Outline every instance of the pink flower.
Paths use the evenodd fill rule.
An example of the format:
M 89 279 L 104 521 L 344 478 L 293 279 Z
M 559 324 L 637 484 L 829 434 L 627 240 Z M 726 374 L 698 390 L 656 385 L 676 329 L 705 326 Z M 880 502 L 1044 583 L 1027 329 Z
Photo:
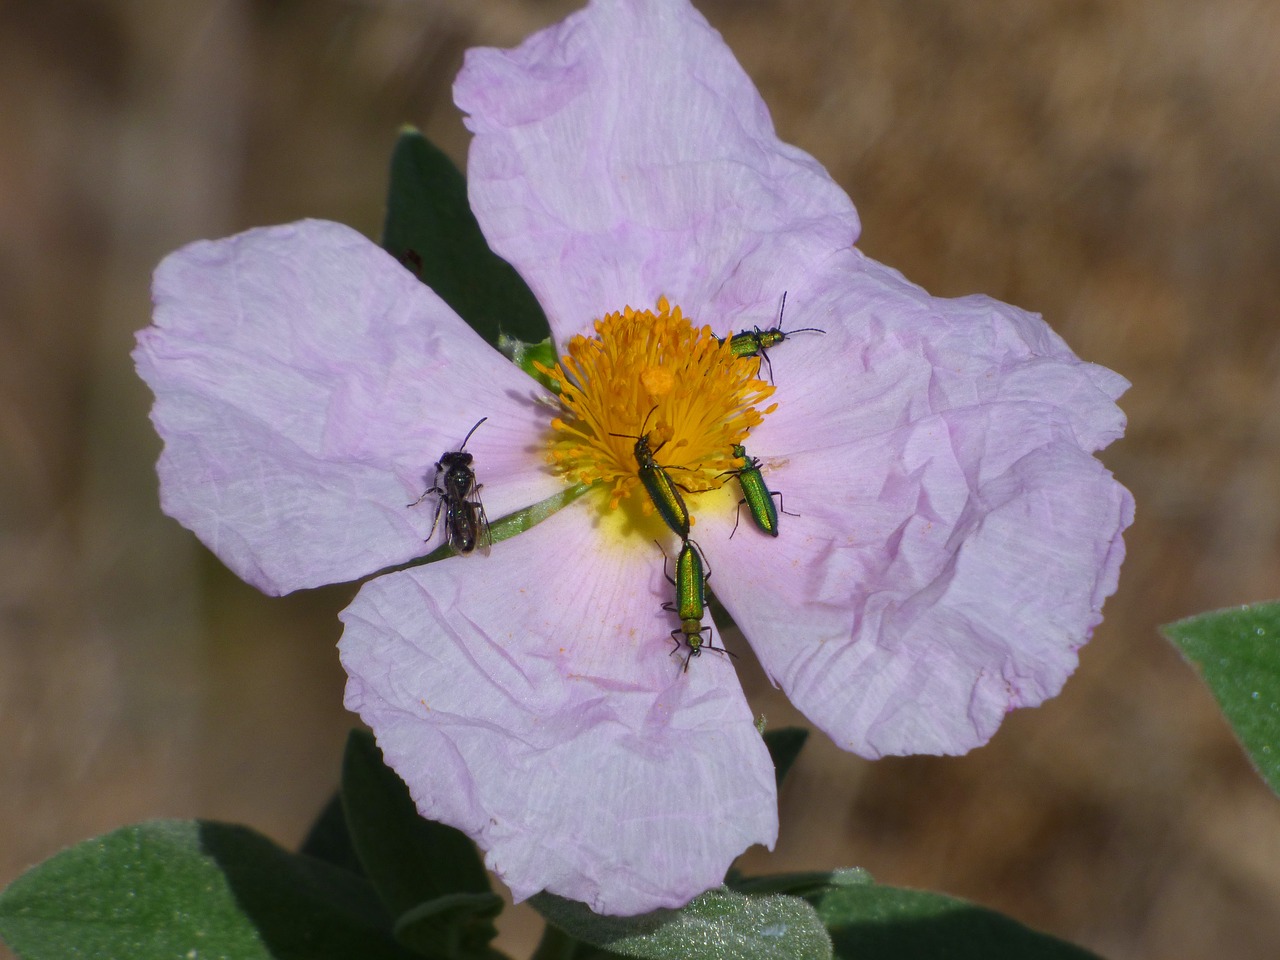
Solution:
M 590 480 L 591 492 L 492 550 L 374 577 L 343 614 L 347 704 L 369 724 L 424 814 L 473 836 L 518 900 L 545 888 L 614 915 L 678 905 L 719 881 L 733 858 L 751 843 L 773 844 L 778 826 L 773 771 L 728 657 L 705 655 L 682 671 L 668 635 L 676 624 L 655 535 L 679 550 L 638 483 L 632 447 L 643 429 L 686 496 L 715 591 L 770 676 L 838 745 L 865 755 L 964 752 L 989 740 L 1009 710 L 1038 704 L 1059 692 L 1116 585 L 1132 498 L 1091 455 L 1121 435 L 1123 377 L 1079 360 L 1039 317 L 980 296 L 940 301 L 853 248 L 859 225 L 851 202 L 809 155 L 776 140 L 765 106 L 721 39 L 684 0 L 601 0 L 512 50 L 472 49 L 454 91 L 474 134 L 468 168 L 471 203 L 492 248 L 518 268 L 546 310 L 557 345 L 573 354 L 558 399 L 496 353 L 397 262 L 345 226 L 311 221 L 191 245 L 168 257 L 155 274 L 155 323 L 138 336 L 137 369 L 155 391 L 163 506 L 245 579 L 271 594 L 361 577 L 425 554 L 436 497 L 406 508 L 435 478 L 435 462 L 486 416 L 467 444 L 489 518 L 503 517 Z M 786 504 L 777 539 L 735 520 L 732 443 L 744 442 Z M 770 350 L 775 393 L 712 337 L 772 324 L 784 290 L 787 328 L 818 327 Z

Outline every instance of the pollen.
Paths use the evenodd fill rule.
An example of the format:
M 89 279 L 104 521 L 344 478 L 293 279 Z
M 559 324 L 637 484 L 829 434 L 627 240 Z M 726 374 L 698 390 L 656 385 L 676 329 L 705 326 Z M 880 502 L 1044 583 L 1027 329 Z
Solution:
M 640 467 L 636 455 L 637 440 L 645 438 L 654 459 L 683 490 L 694 494 L 720 488 L 739 463 L 731 451 L 777 405 L 756 409 L 774 393 L 774 387 L 759 378 L 758 357 L 734 358 L 728 341 L 715 338 L 709 326 L 696 327 L 662 296 L 655 311 L 627 308 L 594 321 L 595 337 L 574 336 L 559 363 L 552 369 L 536 366 L 557 385 L 564 415 L 553 419 L 547 459 L 570 482 L 606 485 L 611 509 L 633 494 L 643 497 L 642 510 L 647 514 L 654 508 L 640 485 Z

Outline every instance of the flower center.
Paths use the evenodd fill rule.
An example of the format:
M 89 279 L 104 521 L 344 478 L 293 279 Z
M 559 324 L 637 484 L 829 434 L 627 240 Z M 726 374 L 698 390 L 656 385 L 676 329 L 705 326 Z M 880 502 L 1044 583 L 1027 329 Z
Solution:
M 557 384 L 565 415 L 553 420 L 547 461 L 573 482 L 611 484 L 610 509 L 614 509 L 639 486 L 639 465 L 635 454 L 637 439 L 646 438 L 654 460 L 685 490 L 696 493 L 719 488 L 726 480 L 725 473 L 739 465 L 731 449 L 777 405 L 771 405 L 761 413 L 754 407 L 771 396 L 775 387 L 758 378 L 759 361 L 757 357 L 734 358 L 728 340 L 718 340 L 707 326 L 696 328 L 662 296 L 655 312 L 626 308 L 594 322 L 596 337 L 575 336 L 555 369 L 537 368 Z M 654 508 L 646 495 L 641 509 L 647 514 Z

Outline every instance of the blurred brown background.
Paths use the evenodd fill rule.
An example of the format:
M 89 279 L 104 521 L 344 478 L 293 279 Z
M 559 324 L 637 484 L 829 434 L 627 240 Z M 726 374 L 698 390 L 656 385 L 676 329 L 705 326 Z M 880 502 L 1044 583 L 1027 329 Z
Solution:
M 1269 958 L 1280 955 L 1280 805 L 1251 773 L 1204 689 L 1156 632 L 1156 625 L 1203 609 L 1280 596 L 1280 38 L 1280 5 L 1262 0 L 754 0 L 702 0 L 771 106 L 780 135 L 813 153 L 851 193 L 865 221 L 862 247 L 940 295 L 986 292 L 1043 313 L 1081 355 L 1128 375 L 1129 436 L 1104 457 L 1139 502 L 1120 590 L 1065 693 L 1042 709 L 1013 714 L 990 746 L 961 759 L 912 758 L 868 764 L 815 737 L 785 791 L 778 853 L 748 857 L 750 870 L 867 866 L 879 879 L 966 895 L 1115 958 Z M 177 4 L 154 0 L 2 0 L 0 7 L 0 747 L 0 885 L 67 844 L 139 818 L 200 816 L 247 822 L 289 846 L 298 842 L 335 782 L 346 729 L 334 618 L 350 587 L 271 601 L 238 582 L 158 509 L 148 395 L 127 360 L 134 330 L 147 322 L 149 272 L 164 253 L 189 240 L 312 215 L 340 220 L 378 236 L 388 155 L 399 124 L 414 121 L 461 162 L 467 141 L 448 89 L 466 46 L 513 43 L 577 5 L 549 0 L 242 0 Z M 503 943 L 523 955 L 538 924 L 520 910 L 507 919 Z M 773 724 L 788 722 L 787 707 L 746 668 L 747 684 Z

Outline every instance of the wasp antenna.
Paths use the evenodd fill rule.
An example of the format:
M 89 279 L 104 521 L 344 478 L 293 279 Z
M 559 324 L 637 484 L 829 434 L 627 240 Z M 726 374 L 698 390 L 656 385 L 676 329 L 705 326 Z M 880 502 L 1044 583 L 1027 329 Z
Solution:
M 475 423 L 464 438 L 464 439 L 458 451 L 464 450 L 467 442 L 469 441 L 470 437 L 480 425 L 487 420 L 487 415 Z

